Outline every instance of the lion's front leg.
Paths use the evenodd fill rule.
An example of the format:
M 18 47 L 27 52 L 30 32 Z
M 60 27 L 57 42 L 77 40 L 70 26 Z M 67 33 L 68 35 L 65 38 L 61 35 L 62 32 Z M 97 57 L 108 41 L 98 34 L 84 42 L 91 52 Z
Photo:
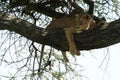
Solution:
M 72 30 L 68 28 L 64 30 L 66 31 L 65 32 L 67 40 L 68 40 L 70 53 L 73 55 L 80 55 L 80 53 L 77 49 L 73 38 L 73 30 L 71 31 Z

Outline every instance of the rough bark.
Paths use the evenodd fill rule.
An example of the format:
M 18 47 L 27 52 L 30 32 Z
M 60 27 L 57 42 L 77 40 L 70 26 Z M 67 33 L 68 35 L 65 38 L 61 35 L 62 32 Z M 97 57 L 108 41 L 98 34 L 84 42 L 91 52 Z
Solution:
M 0 12 L 0 30 L 6 30 L 14 32 L 23 36 L 30 40 L 34 41 L 38 43 L 48 45 L 54 47 L 56 49 L 64 51 L 68 51 L 69 49 L 68 43 L 66 39 L 65 34 L 63 29 L 56 29 L 51 31 L 44 37 L 41 35 L 41 31 L 44 29 L 36 26 L 35 26 L 28 22 L 21 19 L 11 17 L 10 15 Z M 120 32 L 120 19 L 119 19 L 115 21 L 114 21 L 110 23 L 109 23 L 103 27 L 102 25 L 102 28 L 97 28 L 97 27 L 93 29 L 85 31 L 79 34 L 75 34 L 74 37 L 75 42 L 78 49 L 81 50 L 85 50 L 96 49 L 106 47 L 117 43 L 120 42 L 120 36 L 119 38 Z

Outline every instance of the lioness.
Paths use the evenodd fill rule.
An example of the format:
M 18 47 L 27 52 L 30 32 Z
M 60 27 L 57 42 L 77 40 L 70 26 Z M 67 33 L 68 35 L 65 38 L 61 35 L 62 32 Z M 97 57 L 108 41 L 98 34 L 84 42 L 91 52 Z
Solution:
M 68 40 L 70 53 L 73 55 L 80 55 L 80 53 L 76 47 L 73 37 L 74 32 L 75 33 L 79 33 L 85 30 L 88 30 L 91 24 L 92 22 L 93 24 L 93 19 L 89 14 L 85 13 L 86 14 L 76 14 L 70 17 L 59 18 L 52 21 L 43 32 L 44 37 L 45 36 L 48 30 L 56 28 L 64 28 L 67 40 Z
M 68 41 L 69 45 L 69 49 L 71 54 L 73 55 L 77 54 L 75 55 L 80 55 L 80 53 L 77 49 L 73 38 L 73 34 L 75 33 L 79 33 L 85 30 L 88 30 L 91 24 L 92 22 L 93 24 L 93 18 L 88 14 L 80 15 L 76 14 L 75 18 L 76 18 L 75 24 L 76 22 L 75 26 L 70 27 L 68 28 L 64 28 L 65 30 L 66 37 Z

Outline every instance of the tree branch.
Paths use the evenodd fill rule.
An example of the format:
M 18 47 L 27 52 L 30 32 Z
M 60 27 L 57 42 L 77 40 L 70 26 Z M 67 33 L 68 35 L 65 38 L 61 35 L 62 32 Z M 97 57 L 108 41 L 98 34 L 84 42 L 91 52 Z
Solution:
M 65 34 L 63 30 L 64 29 L 57 29 L 50 31 L 44 38 L 41 34 L 41 30 L 42 32 L 43 28 L 37 27 L 33 25 L 26 21 L 16 18 L 14 18 L 7 14 L 0 12 L 0 30 L 6 30 L 15 32 L 27 38 L 28 39 L 29 39 L 38 43 L 48 45 L 53 47 L 59 50 L 66 51 L 70 50 L 69 49 L 68 43 L 66 39 Z M 117 43 L 120 42 L 120 36 L 119 38 L 120 32 L 120 19 L 117 20 L 112 22 L 107 24 L 107 25 L 100 28 L 97 28 L 97 27 L 93 29 L 85 31 L 79 34 L 75 34 L 74 37 L 75 42 L 78 49 L 81 50 L 87 50 L 101 48 L 109 46 Z
M 41 13 L 47 16 L 55 18 L 59 18 L 67 16 L 70 16 L 68 14 L 59 12 L 55 10 L 54 10 L 49 6 L 45 6 L 45 4 L 48 4 L 46 2 L 42 3 L 28 3 L 24 4 L 20 2 L 15 2 L 11 3 L 11 5 L 12 9 L 13 8 L 17 6 L 26 6 L 23 11 L 23 13 L 30 15 L 31 12 L 36 12 Z M 76 10 L 80 13 L 84 13 L 84 10 L 79 6 L 75 3 L 72 3 L 72 5 L 75 9 Z M 67 2 L 62 1 L 64 2 L 59 1 L 64 4 L 62 5 L 62 4 L 59 6 L 63 6 L 63 5 L 66 6 L 67 6 Z M 59 2 L 58 4 L 59 0 L 58 2 L 54 1 L 57 2 L 53 4 L 59 5 Z

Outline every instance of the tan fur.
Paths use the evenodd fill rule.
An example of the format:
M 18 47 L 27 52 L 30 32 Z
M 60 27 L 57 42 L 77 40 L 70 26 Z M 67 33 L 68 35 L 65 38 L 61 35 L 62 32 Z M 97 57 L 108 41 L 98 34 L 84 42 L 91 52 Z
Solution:
M 51 29 L 60 28 L 64 28 L 67 40 L 68 40 L 70 53 L 73 55 L 80 55 L 80 53 L 77 49 L 73 38 L 73 34 L 75 33 L 79 33 L 85 30 L 89 29 L 89 28 L 91 24 L 92 22 L 93 24 L 93 18 L 88 14 L 83 14 L 81 15 L 77 14 L 73 15 L 75 16 L 61 18 L 53 20 L 47 27 L 44 32 L 50 30 Z M 63 57 L 65 57 L 64 55 Z
M 75 33 L 79 33 L 85 30 L 88 30 L 90 27 L 91 23 L 93 23 L 93 20 L 91 16 L 87 14 L 85 14 L 82 16 L 76 15 L 77 19 L 76 17 L 76 22 L 77 22 L 76 26 L 72 27 L 74 26 L 67 28 L 65 28 L 65 32 L 67 40 L 68 40 L 70 53 L 73 55 L 80 55 L 80 53 L 77 49 L 73 38 L 73 34 Z M 79 18 L 78 19 L 78 17 L 79 17 Z
M 72 15 L 74 16 L 60 18 L 52 20 L 50 24 L 47 26 L 46 30 L 54 29 L 57 28 L 66 28 L 76 26 L 76 20 L 77 16 L 76 15 Z
M 67 59 L 66 51 L 61 51 L 63 56 L 63 58 L 65 62 L 69 62 L 68 57 Z

